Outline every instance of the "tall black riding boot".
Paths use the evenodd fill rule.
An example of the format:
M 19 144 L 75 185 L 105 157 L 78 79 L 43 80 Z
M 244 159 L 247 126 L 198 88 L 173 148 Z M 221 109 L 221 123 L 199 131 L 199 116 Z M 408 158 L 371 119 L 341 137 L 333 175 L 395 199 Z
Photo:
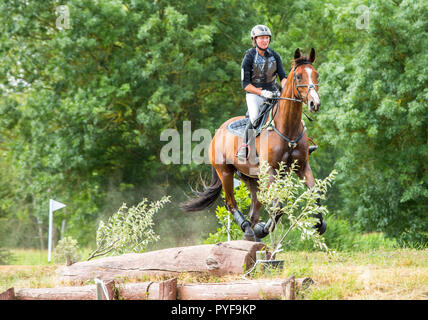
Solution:
M 240 148 L 237 154 L 237 157 L 242 160 L 247 160 L 249 154 L 248 149 L 248 141 L 249 143 L 248 134 L 250 129 L 253 129 L 253 127 L 250 119 L 248 119 L 248 122 L 245 128 L 245 132 L 243 140 L 243 143 Z

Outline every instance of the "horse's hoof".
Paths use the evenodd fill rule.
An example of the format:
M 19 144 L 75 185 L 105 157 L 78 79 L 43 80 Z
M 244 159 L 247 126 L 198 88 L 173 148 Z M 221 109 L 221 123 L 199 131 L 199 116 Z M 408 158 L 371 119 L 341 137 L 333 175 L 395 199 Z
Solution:
M 317 230 L 320 235 L 323 235 L 321 234 L 325 233 L 327 226 L 326 222 L 324 221 L 322 221 L 322 223 L 317 225 Z
M 254 236 L 244 234 L 243 239 L 244 240 L 249 241 L 256 242 L 256 237 Z
M 244 240 L 251 241 L 255 242 L 256 241 L 256 237 L 253 230 L 252 231 L 251 227 L 250 227 L 246 228 L 246 229 L 244 233 L 244 237 L 243 235 Z
M 266 224 L 267 223 L 262 222 L 258 222 L 254 227 L 254 232 L 256 237 L 260 239 L 261 239 L 267 236 L 270 233 L 266 233 L 264 229 Z

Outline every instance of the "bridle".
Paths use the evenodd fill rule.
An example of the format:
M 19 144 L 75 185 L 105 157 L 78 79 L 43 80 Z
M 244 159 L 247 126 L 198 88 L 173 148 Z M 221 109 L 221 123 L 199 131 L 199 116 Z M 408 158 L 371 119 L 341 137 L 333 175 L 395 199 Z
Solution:
M 287 100 L 297 102 L 303 102 L 303 100 L 300 90 L 299 92 L 299 87 L 307 87 L 308 89 L 305 98 L 306 102 L 307 100 L 310 89 L 314 89 L 315 91 L 315 87 L 320 85 L 318 84 L 297 84 L 296 81 L 296 77 L 295 70 L 300 66 L 305 64 L 309 64 L 312 65 L 312 63 L 307 61 L 303 61 L 300 63 L 298 63 L 294 66 L 293 71 L 293 84 L 292 91 L 294 96 L 294 87 L 296 87 L 297 92 L 299 96 L 298 99 L 295 97 L 291 98 L 281 97 L 276 98 L 279 100 Z
M 319 84 L 302 84 L 298 85 L 296 82 L 296 76 L 295 71 L 299 66 L 303 65 L 308 64 L 312 65 L 312 63 L 306 60 L 299 62 L 294 66 L 293 71 L 293 76 L 292 91 L 294 96 L 294 87 L 296 87 L 297 92 L 299 96 L 299 100 L 295 97 L 291 98 L 283 97 L 278 97 L 273 99 L 276 100 L 287 100 L 301 103 L 303 100 L 301 93 L 298 88 L 301 87 L 307 87 L 308 89 L 305 98 L 307 102 L 308 95 L 311 89 L 315 89 L 316 86 L 319 86 Z M 304 111 L 302 111 L 304 115 L 308 118 L 309 121 L 313 121 L 313 119 L 307 115 Z M 285 88 L 284 86 L 283 91 Z M 279 108 L 279 103 L 278 106 Z

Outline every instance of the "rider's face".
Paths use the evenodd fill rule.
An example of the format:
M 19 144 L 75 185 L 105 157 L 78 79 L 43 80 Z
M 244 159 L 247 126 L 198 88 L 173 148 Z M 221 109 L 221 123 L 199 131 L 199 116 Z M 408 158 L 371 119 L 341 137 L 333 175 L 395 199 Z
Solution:
M 270 38 L 269 36 L 259 36 L 255 38 L 257 39 L 256 40 L 257 44 L 260 48 L 265 49 L 269 46 Z

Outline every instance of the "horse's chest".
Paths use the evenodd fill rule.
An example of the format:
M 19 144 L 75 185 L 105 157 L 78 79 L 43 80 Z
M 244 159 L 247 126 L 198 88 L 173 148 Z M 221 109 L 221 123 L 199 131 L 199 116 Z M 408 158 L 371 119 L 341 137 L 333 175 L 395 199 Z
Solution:
M 284 152 L 280 160 L 281 161 L 288 163 L 289 161 L 293 162 L 297 160 L 299 167 L 304 161 L 305 157 L 304 153 L 299 150 L 299 149 L 296 148 L 292 150 L 290 149 L 289 149 Z M 291 154 L 291 159 L 290 156 L 290 152 Z

